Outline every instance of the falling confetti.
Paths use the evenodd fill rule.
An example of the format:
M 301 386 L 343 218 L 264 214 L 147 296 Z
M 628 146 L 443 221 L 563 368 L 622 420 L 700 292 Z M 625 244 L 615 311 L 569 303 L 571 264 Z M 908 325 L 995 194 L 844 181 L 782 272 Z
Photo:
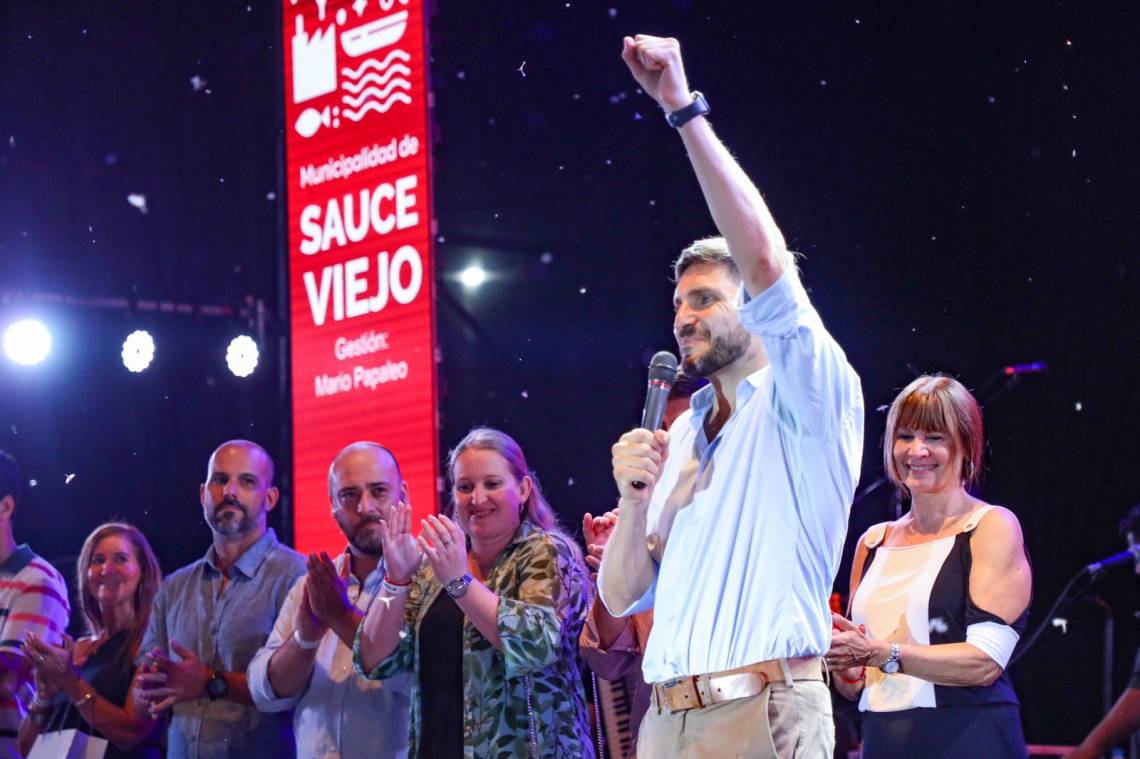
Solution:
M 523 390 L 520 394 L 522 398 L 526 399 L 530 398 L 527 390 Z
M 266 194 L 266 199 L 269 201 L 273 201 L 275 200 L 277 196 L 275 192 L 271 191 Z
M 139 210 L 143 215 L 148 213 L 146 196 L 138 193 L 132 193 L 127 196 L 127 200 L 129 204 Z
M 1075 411 L 1080 412 L 1083 410 L 1083 403 L 1079 400 L 1075 402 L 1074 407 Z
M 582 287 L 580 288 L 579 289 L 579 293 L 583 295 L 587 293 L 587 289 L 586 287 Z
M 76 476 L 73 472 L 65 475 L 65 485 L 69 484 L 73 481 Z
M 200 76 L 195 75 L 190 78 L 191 87 L 194 92 L 199 92 L 205 89 L 207 85 L 207 81 Z
M 525 66 L 526 65 L 526 61 L 524 60 L 520 66 L 519 65 L 518 71 L 524 78 L 526 77 Z
M 552 253 L 548 252 L 544 252 L 540 257 L 540 262 L 544 264 L 549 264 L 553 261 L 554 257 Z
M 608 10 L 608 16 L 611 18 L 616 18 L 618 14 L 618 10 L 614 7 L 610 7 Z
M 570 477 L 569 479 L 568 477 L 567 485 L 570 486 L 574 486 L 575 482 L 574 478 Z
M 30 479 L 28 482 L 28 486 L 31 488 L 37 487 L 39 482 L 35 479 Z

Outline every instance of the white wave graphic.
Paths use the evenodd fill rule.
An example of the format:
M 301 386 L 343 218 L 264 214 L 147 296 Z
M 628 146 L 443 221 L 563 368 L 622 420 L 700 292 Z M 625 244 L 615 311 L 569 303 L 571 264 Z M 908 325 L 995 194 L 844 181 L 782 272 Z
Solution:
M 398 49 L 393 50 L 379 63 L 372 59 L 369 59 L 363 62 L 360 67 L 356 69 L 346 68 L 341 68 L 341 75 L 353 80 L 359 79 L 367 70 L 372 69 L 383 71 L 394 60 L 398 59 L 406 63 L 411 60 L 411 55 L 405 51 Z
M 349 120 L 356 122 L 360 121 L 366 115 L 372 111 L 383 113 L 387 112 L 396 102 L 402 102 L 406 104 L 412 104 L 412 98 L 403 92 L 396 92 L 390 96 L 387 100 L 382 103 L 378 103 L 375 101 L 370 101 L 363 106 L 360 110 L 348 110 L 342 111 L 342 115 Z
M 382 86 L 388 82 L 394 75 L 399 74 L 406 76 L 410 76 L 412 72 L 410 68 L 400 63 L 397 63 L 388 68 L 384 74 L 380 74 L 373 72 L 366 73 L 356 82 L 345 82 L 341 88 L 357 95 L 366 85 L 373 84 Z
M 396 89 L 411 90 L 411 83 L 407 80 L 400 78 L 395 78 L 383 88 L 371 86 L 366 88 L 362 93 L 355 97 L 347 95 L 342 98 L 342 102 L 351 108 L 359 108 L 366 100 L 373 99 L 380 101 L 386 98 Z

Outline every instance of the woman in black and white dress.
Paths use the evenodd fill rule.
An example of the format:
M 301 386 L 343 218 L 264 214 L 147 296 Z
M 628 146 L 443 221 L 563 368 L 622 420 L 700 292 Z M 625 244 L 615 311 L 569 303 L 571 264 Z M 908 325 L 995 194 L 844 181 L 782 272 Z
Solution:
M 948 376 L 923 376 L 909 384 L 891 404 L 884 441 L 884 465 L 892 481 L 910 500 L 910 510 L 900 520 L 872 526 L 858 542 L 851 577 L 851 620 L 834 614 L 835 630 L 827 658 L 838 690 L 848 698 L 859 699 L 863 718 L 863 757 L 1027 757 L 1016 695 L 1004 670 L 1025 627 L 1031 593 L 1031 573 L 1018 520 L 1010 510 L 981 502 L 966 490 L 978 477 L 983 447 L 981 412 L 975 399 L 964 386 Z

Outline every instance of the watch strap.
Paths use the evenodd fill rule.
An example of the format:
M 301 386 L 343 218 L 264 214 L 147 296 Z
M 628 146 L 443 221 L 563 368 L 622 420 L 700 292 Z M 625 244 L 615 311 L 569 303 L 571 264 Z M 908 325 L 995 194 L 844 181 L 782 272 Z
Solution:
M 711 110 L 703 94 L 698 91 L 693 91 L 691 95 L 693 99 L 689 105 L 676 111 L 666 113 L 666 120 L 668 124 L 674 128 L 679 128 L 696 117 L 708 114 Z
M 460 598 L 466 594 L 470 585 L 474 579 L 470 573 L 464 573 L 462 576 L 446 584 L 445 589 L 449 596 L 455 599 Z

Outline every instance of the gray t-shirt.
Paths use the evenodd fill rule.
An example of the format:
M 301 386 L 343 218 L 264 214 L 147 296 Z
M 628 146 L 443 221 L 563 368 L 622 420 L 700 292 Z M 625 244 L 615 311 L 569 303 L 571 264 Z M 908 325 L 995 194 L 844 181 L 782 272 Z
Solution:
M 171 574 L 164 580 L 155 600 L 141 655 L 157 647 L 177 661 L 178 657 L 170 647 L 171 639 L 194 651 L 207 666 L 224 672 L 245 672 L 251 659 L 268 638 L 278 613 L 295 581 L 306 572 L 303 556 L 280 543 L 271 528 L 232 565 L 230 580 L 222 594 L 222 572 L 217 568 L 216 552 L 212 545 L 203 558 Z M 250 759 L 294 756 L 291 713 L 262 714 L 255 707 L 204 698 L 176 705 L 168 734 L 168 758 L 173 759 Z

